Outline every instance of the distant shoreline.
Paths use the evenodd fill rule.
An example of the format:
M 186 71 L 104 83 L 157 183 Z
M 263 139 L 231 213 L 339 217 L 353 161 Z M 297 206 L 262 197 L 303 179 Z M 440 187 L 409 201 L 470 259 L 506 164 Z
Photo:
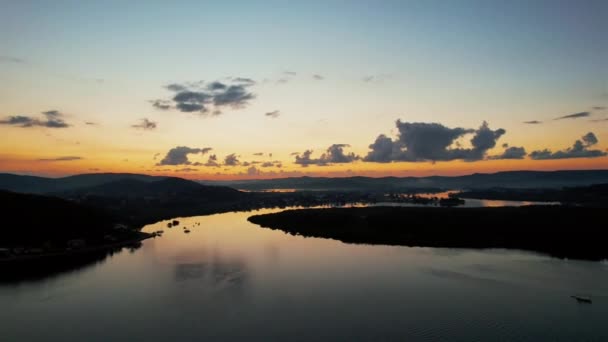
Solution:
M 301 235 L 305 237 L 332 238 L 347 243 L 396 245 L 426 247 L 465 248 L 481 249 L 492 248 L 517 249 L 544 253 L 554 257 L 602 261 L 608 258 L 608 250 L 605 245 L 608 231 L 598 223 L 605 221 L 605 209 L 561 206 L 526 206 L 520 207 L 467 208 L 376 207 L 289 210 L 276 213 L 250 216 L 248 221 L 266 228 L 277 229 L 293 235 Z
M 14 256 L 3 258 L 0 257 L 0 264 L 14 263 L 35 261 L 44 260 L 46 261 L 54 259 L 76 257 L 88 254 L 107 251 L 116 248 L 123 247 L 140 242 L 155 236 L 154 234 L 139 231 L 137 237 L 107 244 L 90 246 L 76 249 L 58 252 L 37 254 L 33 254 Z

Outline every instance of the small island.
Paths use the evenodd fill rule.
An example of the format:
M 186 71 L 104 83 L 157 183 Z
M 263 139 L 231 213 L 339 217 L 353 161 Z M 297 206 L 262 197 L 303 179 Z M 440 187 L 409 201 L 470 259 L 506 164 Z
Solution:
M 263 227 L 278 229 L 291 234 L 312 237 L 329 238 L 351 243 L 458 248 L 495 248 L 518 249 L 545 253 L 555 257 L 592 260 L 600 260 L 608 258 L 608 249 L 606 245 L 607 230 L 602 223 L 606 219 L 605 209 L 600 208 L 565 206 L 526 206 L 522 207 L 464 208 L 402 207 L 373 207 L 289 210 L 277 213 L 251 216 L 248 220 Z

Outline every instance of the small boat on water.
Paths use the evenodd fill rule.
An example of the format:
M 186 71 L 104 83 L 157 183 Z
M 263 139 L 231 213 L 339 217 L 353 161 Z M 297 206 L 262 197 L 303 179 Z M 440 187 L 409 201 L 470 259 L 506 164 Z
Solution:
M 575 299 L 577 302 L 582 303 L 587 303 L 591 304 L 592 302 L 591 298 L 585 296 L 581 296 L 574 295 L 570 296 Z
M 190 230 L 186 229 L 185 228 L 184 233 L 190 233 Z

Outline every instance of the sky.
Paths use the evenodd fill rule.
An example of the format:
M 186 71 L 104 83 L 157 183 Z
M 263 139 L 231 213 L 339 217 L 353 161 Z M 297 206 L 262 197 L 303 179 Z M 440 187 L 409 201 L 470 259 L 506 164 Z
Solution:
M 176 176 L 193 179 L 242 179 L 299 176 L 409 176 L 450 175 L 517 170 L 608 169 L 608 1 L 299 1 L 3 1 L 0 10 L 0 172 L 58 177 L 91 172 L 126 172 Z

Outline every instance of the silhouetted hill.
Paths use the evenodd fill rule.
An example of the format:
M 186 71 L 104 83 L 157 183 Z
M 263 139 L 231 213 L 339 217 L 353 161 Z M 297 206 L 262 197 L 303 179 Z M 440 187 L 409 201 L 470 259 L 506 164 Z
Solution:
M 220 186 L 208 186 L 180 178 L 166 177 L 153 179 L 148 178 L 144 180 L 133 178 L 120 179 L 91 187 L 81 187 L 73 190 L 53 193 L 54 195 L 105 210 L 133 225 L 138 226 L 171 217 L 197 215 L 227 211 L 233 209 L 240 204 L 247 203 L 252 194 L 245 193 L 228 187 Z
M 90 187 L 79 188 L 75 190 L 58 193 L 61 197 L 86 196 L 94 196 L 118 198 L 151 198 L 164 199 L 175 197 L 190 198 L 200 200 L 207 200 L 211 199 L 216 201 L 229 200 L 233 200 L 241 198 L 242 193 L 232 188 L 220 186 L 208 186 L 180 178 L 169 177 L 158 180 L 126 178 Z
M 81 188 L 92 187 L 103 184 L 120 180 L 138 180 L 144 182 L 158 181 L 167 178 L 137 174 L 119 173 L 95 173 L 93 174 L 84 174 L 58 178 L 49 178 L 8 174 L 0 174 L 0 190 L 5 190 L 26 193 L 35 193 L 42 194 L 46 193 L 70 191 Z
M 2 218 L 0 237 L 0 248 L 20 244 L 33 245 L 47 241 L 51 241 L 55 243 L 62 243 L 68 240 L 77 238 L 94 239 L 101 239 L 106 233 L 112 229 L 116 219 L 101 210 L 64 200 L 59 198 L 29 194 L 23 194 L 4 191 L 0 191 L 0 214 Z
M 379 178 L 363 177 L 344 177 L 338 178 L 316 177 L 300 177 L 264 180 L 210 182 L 212 181 L 200 181 L 204 184 L 219 184 L 245 190 L 284 189 L 311 190 L 329 190 L 386 191 L 409 191 L 414 190 L 421 191 L 437 189 L 481 189 L 497 187 L 510 188 L 556 188 L 578 186 L 584 186 L 602 183 L 608 183 L 608 170 L 570 170 L 568 171 L 511 171 L 486 174 L 477 173 L 469 175 L 452 177 L 442 176 L 418 177 L 383 177 Z
M 0 190 L 4 190 L 17 192 L 30 193 L 42 193 L 51 186 L 55 179 L 33 176 L 8 174 L 0 174 Z
M 151 176 L 140 174 L 118 173 L 97 173 L 93 174 L 84 174 L 71 176 L 57 179 L 58 183 L 64 188 L 60 190 L 65 190 L 89 187 L 99 185 L 115 181 L 128 179 L 129 180 L 135 180 L 145 182 L 151 182 L 165 179 L 166 177 Z
M 7 189 L 16 192 L 47 194 L 63 198 L 88 207 L 97 208 L 135 227 L 154 222 L 161 219 L 179 216 L 197 215 L 228 211 L 243 207 L 249 207 L 256 203 L 250 195 L 225 186 L 210 186 L 179 178 L 171 177 L 159 177 L 135 174 L 102 173 L 100 174 L 86 174 L 54 179 L 49 178 L 4 174 L 0 174 L 0 190 Z M 51 230 L 56 228 L 52 225 Z

